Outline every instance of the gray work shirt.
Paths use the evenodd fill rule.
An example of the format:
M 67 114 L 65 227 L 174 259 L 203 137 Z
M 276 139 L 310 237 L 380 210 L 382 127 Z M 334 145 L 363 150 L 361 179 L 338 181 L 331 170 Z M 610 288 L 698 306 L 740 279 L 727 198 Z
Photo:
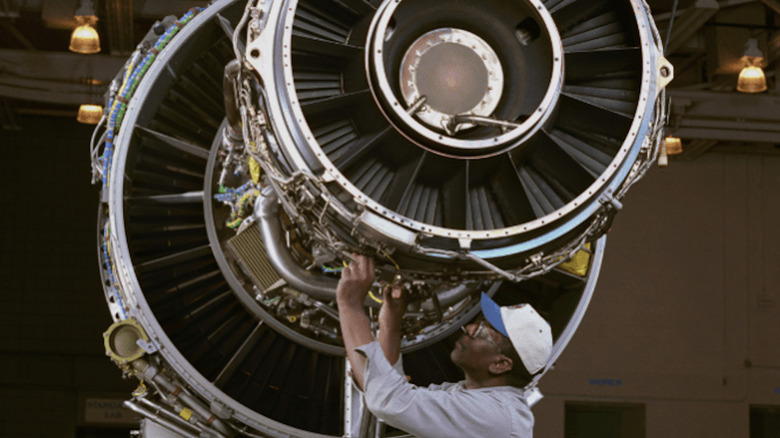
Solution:
M 377 341 L 355 348 L 368 358 L 364 378 L 364 396 L 367 407 L 374 415 L 392 426 L 422 438 L 470 438 L 481 437 L 500 438 L 504 437 L 521 438 L 532 438 L 534 418 L 526 401 L 523 390 L 509 386 L 503 386 L 473 389 L 466 389 L 463 382 L 453 383 L 449 382 L 422 387 L 411 384 L 403 374 L 400 362 L 392 367 Z

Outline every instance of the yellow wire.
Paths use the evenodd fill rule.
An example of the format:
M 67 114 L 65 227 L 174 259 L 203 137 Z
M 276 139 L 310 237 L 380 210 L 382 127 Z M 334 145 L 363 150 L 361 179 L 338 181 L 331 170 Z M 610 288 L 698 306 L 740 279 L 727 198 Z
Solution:
M 372 291 L 369 291 L 369 295 L 371 299 L 380 304 L 384 303 L 383 302 L 383 300 L 378 298 L 374 295 Z
M 400 267 L 395 261 L 387 252 L 383 250 L 382 252 L 385 257 L 393 264 L 398 271 L 402 270 L 401 269 Z
M 143 380 L 141 380 L 139 385 L 132 393 L 132 395 L 137 397 L 145 395 L 147 391 L 147 388 Z
M 382 251 L 382 254 L 391 262 L 392 262 L 397 272 L 400 272 L 400 267 L 389 255 L 386 251 Z M 374 301 L 382 305 L 383 300 L 375 296 L 372 291 L 369 291 L 369 297 Z M 399 278 L 396 274 L 390 286 L 396 284 Z M 342 261 L 344 267 L 348 267 L 347 261 Z
M 375 296 L 371 290 L 369 290 L 368 294 L 371 299 L 376 302 L 380 304 L 384 303 L 383 302 L 383 300 Z M 346 261 L 342 260 L 342 263 L 345 268 L 349 266 L 348 265 Z
M 124 89 L 127 84 L 129 78 L 134 69 L 135 65 L 135 59 L 131 59 L 131 62 L 127 69 L 126 69 L 122 84 L 119 88 L 120 92 Z M 119 99 L 115 99 L 111 108 L 108 114 L 112 114 L 118 105 L 120 105 Z
M 124 89 L 131 74 L 134 68 L 135 64 L 134 60 L 131 58 L 131 62 L 126 71 L 121 85 L 119 88 L 120 92 Z M 114 99 L 113 104 L 108 114 L 112 114 L 117 106 L 120 105 L 119 99 Z
M 127 81 L 135 67 L 135 60 L 138 58 L 135 56 L 133 56 L 129 65 L 127 69 L 126 70 L 123 80 L 122 86 L 124 86 L 127 82 Z M 121 87 L 120 90 L 122 89 Z
M 400 272 L 401 270 L 400 266 L 396 263 L 394 259 L 385 251 L 383 249 L 382 253 L 394 266 L 396 270 L 396 274 Z M 398 282 L 399 278 L 399 276 L 398 275 L 394 275 L 393 281 L 389 285 L 394 285 Z

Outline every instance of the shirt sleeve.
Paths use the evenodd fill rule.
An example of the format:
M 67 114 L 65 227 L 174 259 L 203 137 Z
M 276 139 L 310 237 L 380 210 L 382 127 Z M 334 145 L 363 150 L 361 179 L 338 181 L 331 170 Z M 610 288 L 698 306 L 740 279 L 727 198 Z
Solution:
M 434 388 L 424 388 L 409 383 L 405 377 L 394 370 L 385 357 L 377 341 L 355 349 L 364 353 L 368 359 L 364 376 L 365 401 L 370 411 L 376 416 L 391 425 L 421 438 L 446 436 L 451 438 L 480 436 L 499 437 L 532 437 L 533 418 L 530 412 L 520 400 L 513 403 L 488 391 L 473 390 L 469 391 L 450 391 Z M 526 420 L 511 411 L 518 403 L 522 404 Z
M 403 355 L 400 355 L 395 364 L 390 365 L 388 360 L 386 358 L 380 344 L 376 341 L 355 348 L 355 351 L 359 352 L 368 359 L 369 363 L 367 363 L 365 372 L 368 373 L 370 366 L 371 359 L 374 355 L 379 354 L 384 358 L 384 362 L 388 364 L 391 368 L 401 376 L 406 378 L 403 367 Z M 386 367 L 381 369 L 386 372 Z M 377 366 L 384 366 L 378 363 Z

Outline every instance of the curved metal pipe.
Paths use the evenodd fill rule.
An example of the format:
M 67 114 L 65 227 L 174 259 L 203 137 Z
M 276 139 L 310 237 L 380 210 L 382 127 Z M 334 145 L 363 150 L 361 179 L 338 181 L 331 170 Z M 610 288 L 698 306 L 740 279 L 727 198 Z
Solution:
M 160 416 L 180 425 L 183 429 L 194 428 L 200 432 L 204 432 L 197 425 L 189 423 L 180 416 L 173 412 L 168 408 L 162 406 L 144 397 L 134 399 L 133 403 L 139 403 L 144 406 L 152 412 Z
M 173 431 L 179 434 L 183 437 L 192 438 L 198 438 L 199 434 L 192 433 L 166 418 L 161 417 L 153 412 L 138 405 L 131 401 L 124 401 L 124 406 L 156 423 Z
M 172 381 L 166 377 L 155 367 L 142 359 L 131 362 L 133 367 L 148 381 L 151 381 L 162 387 L 166 392 L 174 396 L 180 400 L 197 415 L 196 418 L 200 417 L 204 421 L 196 423 L 198 427 L 211 431 L 220 437 L 225 438 L 232 436 L 233 432 L 229 427 L 203 404 L 198 398 L 193 395 L 185 388 Z
M 223 438 L 233 435 L 231 431 L 222 420 L 218 419 L 207 407 L 203 405 L 201 401 L 191 394 L 184 388 L 175 384 L 160 374 L 158 374 L 154 377 L 154 381 L 164 388 L 164 389 L 173 394 L 202 418 L 203 422 L 203 426 L 214 431 L 219 436 Z
M 268 258 L 276 272 L 281 277 L 292 287 L 317 299 L 328 301 L 336 301 L 336 289 L 338 281 L 334 278 L 323 276 L 306 270 L 300 267 L 289 252 L 283 239 L 282 227 L 279 218 L 279 210 L 278 197 L 271 187 L 267 186 L 262 191 L 256 202 L 255 214 L 257 218 L 260 231 Z
M 282 226 L 278 216 L 279 210 L 278 198 L 272 187 L 268 186 L 262 190 L 256 204 L 256 209 L 255 213 L 267 255 L 276 272 L 292 287 L 317 299 L 328 301 L 332 301 L 336 299 L 335 293 L 338 282 L 335 278 L 324 276 L 301 268 L 289 252 L 283 237 Z M 481 285 L 481 283 L 460 284 L 452 289 L 436 292 L 440 305 L 445 306 L 450 306 L 460 301 L 468 295 L 475 292 Z M 374 302 L 367 300 L 365 305 L 376 306 Z
M 441 306 L 446 307 L 456 304 L 467 296 L 477 291 L 482 286 L 481 282 L 476 284 L 472 283 L 470 284 L 462 284 L 450 289 L 435 292 Z
M 227 64 L 224 69 L 223 83 L 224 97 L 224 104 L 228 126 L 228 137 L 233 141 L 241 143 L 243 136 L 241 126 L 241 118 L 236 98 L 236 93 L 235 82 L 239 75 L 241 68 L 240 60 L 234 59 Z

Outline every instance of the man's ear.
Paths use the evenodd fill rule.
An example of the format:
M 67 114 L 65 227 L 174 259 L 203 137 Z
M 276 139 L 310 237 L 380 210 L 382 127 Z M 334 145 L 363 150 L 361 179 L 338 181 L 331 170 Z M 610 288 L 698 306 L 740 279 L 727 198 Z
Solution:
M 499 375 L 506 373 L 512 370 L 513 365 L 513 361 L 508 357 L 504 355 L 500 355 L 497 360 L 496 360 L 489 365 L 488 369 L 492 374 Z

